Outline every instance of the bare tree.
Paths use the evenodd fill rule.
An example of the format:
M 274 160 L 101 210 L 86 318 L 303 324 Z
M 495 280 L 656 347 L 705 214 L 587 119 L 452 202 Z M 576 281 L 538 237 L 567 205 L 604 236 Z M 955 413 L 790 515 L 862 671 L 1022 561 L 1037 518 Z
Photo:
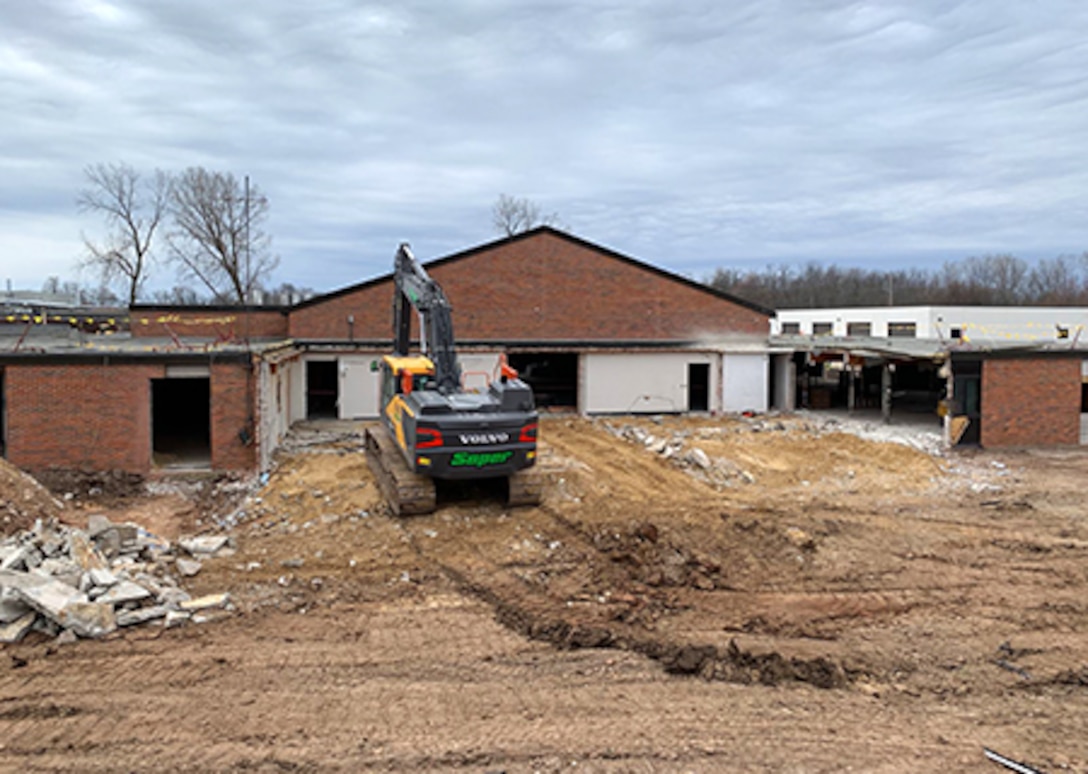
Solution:
M 240 304 L 250 303 L 254 293 L 277 266 L 278 260 L 270 251 L 270 238 L 261 227 L 268 214 L 268 200 L 253 186 L 244 185 L 230 173 L 221 173 L 195 167 L 186 170 L 175 179 L 170 198 L 171 229 L 168 235 L 170 259 L 180 267 L 183 276 L 200 281 L 216 298 Z
M 538 204 L 526 198 L 513 197 L 504 193 L 500 195 L 492 210 L 493 225 L 497 232 L 506 236 L 512 236 L 542 225 L 553 226 L 558 223 L 558 215 L 554 213 L 550 214 L 543 214 Z
M 95 242 L 84 236 L 83 240 L 87 251 L 81 266 L 96 270 L 105 284 L 120 281 L 124 283 L 129 304 L 134 303 L 148 275 L 152 259 L 152 241 L 165 212 L 170 188 L 170 180 L 166 174 L 157 170 L 150 179 L 143 180 L 138 172 L 127 164 L 99 164 L 88 166 L 84 171 L 88 185 L 77 195 L 77 205 L 80 210 L 102 215 L 110 230 L 102 242 Z

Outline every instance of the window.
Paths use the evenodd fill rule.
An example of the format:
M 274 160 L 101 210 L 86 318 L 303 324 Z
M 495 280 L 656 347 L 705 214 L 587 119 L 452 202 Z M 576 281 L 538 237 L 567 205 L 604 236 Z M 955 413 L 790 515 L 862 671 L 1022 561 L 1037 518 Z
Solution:
M 800 322 L 783 322 L 781 326 L 781 333 L 784 335 L 796 335 L 800 334 Z
M 950 329 L 950 338 L 958 340 L 962 338 L 962 328 L 958 327 L 954 327 Z
M 813 335 L 820 336 L 828 336 L 832 334 L 833 327 L 833 323 L 829 322 L 813 322 Z
M 888 322 L 888 337 L 906 337 L 911 338 L 916 337 L 916 322 Z
M 871 336 L 871 322 L 849 322 L 847 325 L 847 336 L 862 336 L 866 337 Z

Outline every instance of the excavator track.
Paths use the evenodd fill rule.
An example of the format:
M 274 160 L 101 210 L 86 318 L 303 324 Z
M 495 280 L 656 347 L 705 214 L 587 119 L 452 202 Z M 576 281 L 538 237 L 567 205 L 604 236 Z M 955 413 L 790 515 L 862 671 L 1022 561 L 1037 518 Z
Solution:
M 366 430 L 366 453 L 368 464 L 376 478 L 387 503 L 396 515 L 414 515 L 432 513 L 436 506 L 436 492 L 434 480 L 411 470 L 391 438 L 380 427 Z
M 544 485 L 544 476 L 535 466 L 516 472 L 508 477 L 508 493 L 507 504 L 511 506 L 535 506 L 540 504 Z

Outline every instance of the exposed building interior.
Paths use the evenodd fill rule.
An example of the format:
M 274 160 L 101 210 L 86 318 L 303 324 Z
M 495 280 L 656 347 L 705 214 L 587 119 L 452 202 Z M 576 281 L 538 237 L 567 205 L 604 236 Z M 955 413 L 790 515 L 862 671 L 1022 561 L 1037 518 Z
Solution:
M 523 352 L 509 354 L 509 364 L 518 371 L 521 378 L 533 388 L 537 408 L 553 408 L 576 409 L 578 397 L 578 354 L 574 352 Z
M 168 378 L 151 380 L 152 434 L 152 463 L 156 468 L 207 468 L 211 463 L 210 404 L 210 378 Z

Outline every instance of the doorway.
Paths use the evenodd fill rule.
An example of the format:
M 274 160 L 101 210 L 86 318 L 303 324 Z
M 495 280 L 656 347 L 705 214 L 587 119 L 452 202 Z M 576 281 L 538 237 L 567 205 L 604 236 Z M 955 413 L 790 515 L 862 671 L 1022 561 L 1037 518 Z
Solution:
M 578 354 L 573 352 L 538 352 L 534 353 L 511 353 L 508 357 L 509 364 L 519 372 L 519 377 L 533 388 L 535 404 L 539 408 L 556 408 L 573 410 L 577 408 Z
M 709 410 L 709 401 L 710 391 L 709 384 L 710 366 L 706 363 L 688 363 L 688 411 L 695 412 L 705 412 Z
M 307 419 L 333 419 L 338 418 L 339 387 L 338 370 L 338 363 L 334 360 L 327 361 L 307 361 L 306 368 Z
M 210 379 L 206 377 L 196 378 L 164 378 L 151 380 L 152 440 L 152 464 L 161 468 L 208 468 L 211 464 L 210 427 Z
M 952 441 L 953 445 L 979 445 L 981 440 L 981 360 L 953 363 L 953 409 L 951 421 Z

